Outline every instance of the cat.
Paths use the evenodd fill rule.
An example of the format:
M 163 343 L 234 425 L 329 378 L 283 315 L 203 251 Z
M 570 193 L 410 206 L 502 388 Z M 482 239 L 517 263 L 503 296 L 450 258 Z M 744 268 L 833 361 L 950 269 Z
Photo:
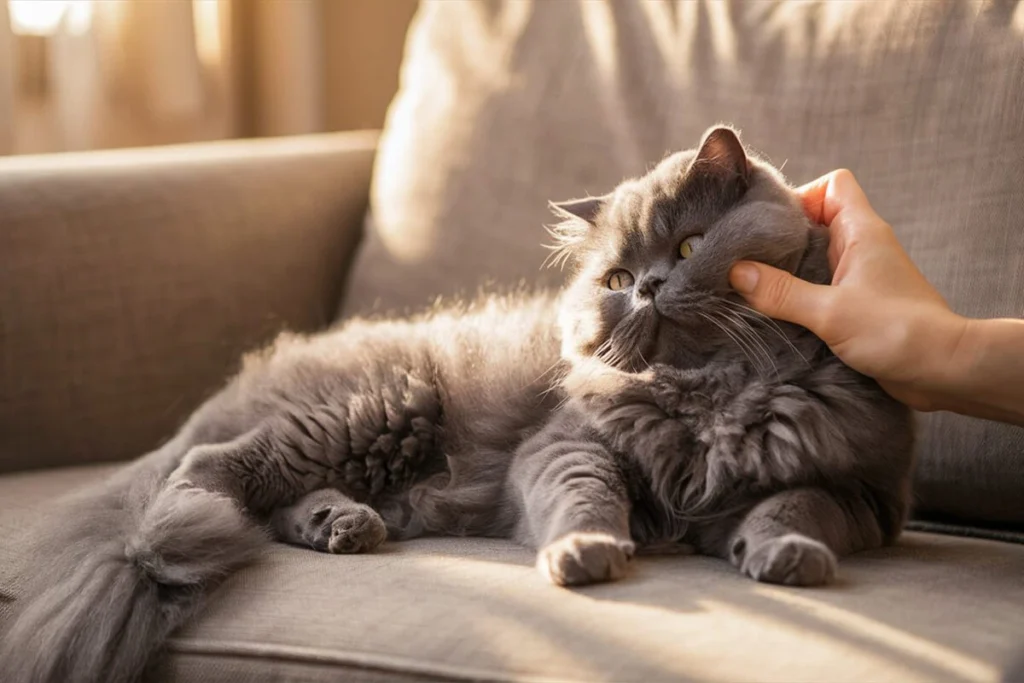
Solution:
M 868 379 L 847 368 L 808 330 L 757 316 L 727 285 L 728 268 L 738 259 L 758 259 L 820 283 L 829 281 L 825 231 L 812 225 L 778 171 L 745 150 L 734 130 L 715 126 L 695 149 L 670 155 L 646 176 L 625 182 L 608 195 L 557 204 L 555 262 L 571 265 L 570 282 L 563 291 L 493 296 L 399 320 L 356 320 L 316 336 L 287 335 L 244 360 L 242 371 L 197 411 L 167 444 L 50 511 L 37 532 L 30 585 L 0 646 L 0 665 L 9 683 L 136 681 L 165 638 L 199 608 L 202 598 L 224 576 L 253 558 L 269 537 L 329 553 L 370 552 L 383 542 L 431 534 L 507 537 L 538 549 L 537 567 L 553 584 L 575 585 L 621 578 L 637 552 L 690 548 L 728 560 L 753 579 L 792 585 L 822 585 L 834 579 L 837 556 L 894 541 L 907 514 L 913 435 L 909 411 Z
M 742 258 L 763 261 L 818 284 L 830 282 L 827 229 L 809 224 L 796 197 L 772 167 L 748 155 L 731 128 L 709 130 L 697 152 L 671 156 L 643 178 L 622 184 L 611 194 L 556 206 L 565 220 L 554 231 L 560 245 L 556 257 L 576 265 L 562 308 L 562 356 L 570 368 L 560 384 L 566 403 L 546 426 L 517 452 L 512 478 L 526 498 L 541 479 L 528 476 L 531 453 L 544 452 L 537 467 L 551 467 L 548 451 L 589 442 L 587 465 L 594 473 L 606 471 L 600 515 L 582 522 L 576 509 L 560 526 L 558 510 L 574 506 L 592 516 L 583 496 L 575 503 L 562 497 L 539 522 L 542 570 L 558 583 L 583 583 L 620 577 L 633 544 L 657 548 L 683 541 L 705 554 L 726 558 L 753 579 L 791 585 L 822 585 L 835 578 L 837 556 L 893 542 L 902 528 L 909 504 L 914 432 L 910 410 L 837 359 L 820 339 L 799 326 L 771 321 L 749 309 L 727 283 L 731 265 Z M 558 539 L 558 554 L 551 556 L 548 544 Z M 589 532 L 585 537 L 572 537 L 581 527 Z

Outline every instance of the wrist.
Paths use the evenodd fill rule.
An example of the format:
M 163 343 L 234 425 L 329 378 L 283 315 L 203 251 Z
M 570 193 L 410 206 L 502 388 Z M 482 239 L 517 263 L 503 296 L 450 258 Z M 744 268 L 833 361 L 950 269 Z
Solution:
M 915 390 L 938 410 L 956 410 L 949 404 L 963 398 L 970 385 L 976 363 L 980 332 L 977 325 L 983 321 L 971 319 L 958 315 L 947 309 L 944 314 L 931 320 L 925 333 L 928 341 L 923 358 L 922 368 L 913 384 Z
M 945 364 L 936 376 L 938 381 L 930 388 L 930 396 L 936 409 L 1020 424 L 1024 418 L 1024 393 L 1020 388 L 1024 382 L 1024 321 L 1008 319 L 961 319 L 959 326 L 953 328 L 956 340 Z

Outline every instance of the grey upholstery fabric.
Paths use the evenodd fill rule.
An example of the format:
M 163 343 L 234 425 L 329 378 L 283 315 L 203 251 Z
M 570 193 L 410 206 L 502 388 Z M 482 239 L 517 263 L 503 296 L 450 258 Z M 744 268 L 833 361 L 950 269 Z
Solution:
M 227 143 L 63 156 L 0 159 L 0 471 L 136 457 L 154 447 L 238 366 L 240 355 L 285 328 L 309 330 L 330 322 L 340 294 L 346 265 L 361 234 L 376 138 L 375 132 L 268 141 Z
M 1024 638 L 1024 546 L 917 533 L 906 535 L 897 547 L 851 558 L 841 565 L 839 584 L 824 590 L 797 590 L 757 584 L 741 577 L 721 561 L 697 557 L 640 557 L 627 581 L 579 590 L 558 589 L 545 583 L 532 566 L 533 553 L 506 542 L 477 539 L 436 539 L 386 545 L 378 554 L 341 557 L 276 545 L 257 564 L 241 571 L 215 592 L 198 621 L 177 634 L 151 681 L 400 681 L 404 680 L 727 681 L 994 681 Z M 44 499 L 109 471 L 94 467 L 0 477 L 0 547 L 7 549 L 26 519 L 45 509 Z M 4 617 L 5 596 L 18 592 L 4 577 L 11 556 L 0 552 L 0 619 Z
M 481 280 L 560 282 L 558 272 L 540 272 L 548 201 L 606 191 L 625 176 L 639 174 L 668 151 L 692 146 L 707 125 L 730 121 L 797 184 L 840 166 L 851 167 L 919 265 L 959 312 L 974 316 L 1023 316 L 1024 304 L 1024 3 L 885 0 L 861 2 L 426 2 L 416 19 L 408 43 L 401 90 L 389 113 L 371 195 L 374 230 L 359 255 L 345 313 L 421 305 L 436 294 L 473 290 Z M 1024 430 L 939 414 L 924 420 L 917 483 L 921 514 L 1024 524 Z

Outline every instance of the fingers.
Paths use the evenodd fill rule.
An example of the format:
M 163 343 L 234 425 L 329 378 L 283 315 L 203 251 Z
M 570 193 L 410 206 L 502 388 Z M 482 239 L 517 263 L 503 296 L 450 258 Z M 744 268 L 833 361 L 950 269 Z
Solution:
M 831 174 L 816 179 L 796 189 L 795 192 L 800 199 L 805 213 L 812 221 L 818 224 L 828 225 L 824 218 L 824 208 L 825 198 L 830 180 Z
M 771 317 L 802 325 L 821 336 L 820 326 L 825 317 L 825 310 L 834 295 L 833 289 L 827 286 L 815 285 L 800 279 L 787 272 L 759 263 L 744 261 L 736 264 L 730 272 L 730 283 L 755 309 Z
M 839 169 L 817 179 L 797 189 L 796 193 L 801 199 L 805 212 L 813 221 L 830 227 L 840 213 L 850 214 L 850 217 L 865 217 L 878 218 L 862 189 L 852 173 L 846 169 Z
M 839 267 L 842 255 L 853 242 L 867 240 L 874 241 L 883 237 L 882 233 L 892 231 L 875 212 L 859 184 L 851 172 L 845 169 L 838 169 L 795 190 L 801 199 L 805 212 L 812 220 L 829 227 L 830 239 L 828 258 L 831 270 L 835 273 Z

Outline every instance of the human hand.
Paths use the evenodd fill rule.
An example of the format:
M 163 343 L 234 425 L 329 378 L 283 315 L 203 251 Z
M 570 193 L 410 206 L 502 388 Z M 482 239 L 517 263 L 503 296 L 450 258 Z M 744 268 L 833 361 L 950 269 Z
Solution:
M 874 210 L 851 172 L 839 169 L 797 190 L 809 218 L 830 228 L 829 264 L 833 273 L 832 286 L 811 284 L 785 272 L 760 263 L 740 262 L 730 272 L 730 282 L 752 307 L 767 315 L 807 327 L 829 345 L 838 358 L 860 372 L 875 378 L 888 393 L 919 411 L 943 408 L 938 396 L 949 382 L 947 364 L 955 355 L 970 321 L 952 312 L 946 302 L 917 269 L 899 243 L 889 225 Z

